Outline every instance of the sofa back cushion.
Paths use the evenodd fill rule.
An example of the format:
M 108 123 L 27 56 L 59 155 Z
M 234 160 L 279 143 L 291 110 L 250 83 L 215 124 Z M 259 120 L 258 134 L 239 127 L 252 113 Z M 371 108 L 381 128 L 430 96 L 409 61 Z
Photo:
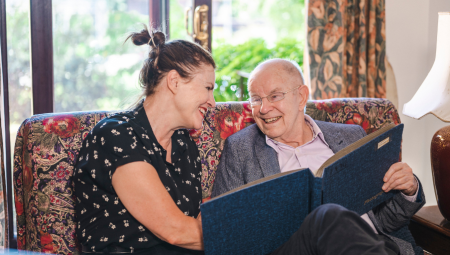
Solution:
M 248 102 L 228 102 L 226 103 L 218 104 L 212 111 L 208 111 L 205 117 L 205 123 L 202 130 L 192 130 L 191 135 L 198 145 L 201 157 L 203 170 L 202 175 L 202 189 L 203 201 L 210 198 L 217 168 L 226 138 L 232 134 L 254 123 L 251 113 L 251 108 Z M 397 110 L 391 102 L 385 99 L 361 98 L 341 98 L 337 99 L 308 101 L 305 112 L 314 119 L 324 121 L 336 123 L 354 124 L 359 125 L 369 134 L 377 130 L 388 123 L 400 123 Z
M 74 113 L 48 114 L 35 115 L 23 122 L 17 134 L 14 153 L 14 183 L 18 249 L 64 254 L 72 254 L 78 251 L 79 246 L 76 242 L 75 233 L 76 224 L 74 195 L 72 191 L 72 175 L 75 163 L 84 138 L 97 122 L 106 116 L 106 112 L 76 112 Z
M 33 116 L 22 123 L 17 135 L 14 153 L 14 185 L 17 228 L 18 248 L 35 251 L 63 254 L 76 254 L 80 251 L 75 234 L 76 220 L 72 178 L 73 169 L 84 137 L 101 119 L 107 116 L 108 112 L 99 111 L 95 112 L 83 112 L 44 114 Z M 195 139 L 201 155 L 203 173 L 202 178 L 202 195 L 204 199 L 209 199 L 225 139 L 234 133 L 254 123 L 248 102 L 227 102 L 217 104 L 215 108 L 207 112 L 202 130 L 191 130 L 190 134 Z M 326 121 L 361 125 L 369 133 L 378 129 L 387 123 L 400 123 L 397 111 L 390 101 L 380 99 L 335 99 L 308 102 L 306 113 L 315 119 Z

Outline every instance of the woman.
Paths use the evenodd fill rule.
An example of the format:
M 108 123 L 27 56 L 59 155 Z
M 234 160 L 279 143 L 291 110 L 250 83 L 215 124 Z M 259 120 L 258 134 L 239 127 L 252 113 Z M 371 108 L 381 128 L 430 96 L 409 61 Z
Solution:
M 140 73 L 140 81 L 144 89 L 145 97 L 133 110 L 119 113 L 104 119 L 97 124 L 85 139 L 78 160 L 74 176 L 77 201 L 76 207 L 78 222 L 77 236 L 83 247 L 83 253 L 105 253 L 180 254 L 197 254 L 203 247 L 200 212 L 201 194 L 201 165 L 198 151 L 196 146 L 185 129 L 200 129 L 207 109 L 216 105 L 213 96 L 215 77 L 215 64 L 210 54 L 200 46 L 191 42 L 180 40 L 165 42 L 165 35 L 160 32 L 149 33 L 146 28 L 139 33 L 134 33 L 129 37 L 135 45 L 149 45 L 151 50 Z

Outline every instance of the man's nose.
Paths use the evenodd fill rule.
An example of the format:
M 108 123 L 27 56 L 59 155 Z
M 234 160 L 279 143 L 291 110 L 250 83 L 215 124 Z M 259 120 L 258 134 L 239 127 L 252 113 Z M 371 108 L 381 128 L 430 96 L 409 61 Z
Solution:
M 269 112 L 269 111 L 273 109 L 272 103 L 266 98 L 262 98 L 261 102 L 260 111 L 261 114 L 265 114 Z

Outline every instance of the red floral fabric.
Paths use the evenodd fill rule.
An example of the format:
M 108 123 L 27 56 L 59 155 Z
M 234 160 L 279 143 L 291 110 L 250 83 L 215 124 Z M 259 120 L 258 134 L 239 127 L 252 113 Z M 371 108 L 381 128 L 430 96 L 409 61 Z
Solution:
M 62 138 L 66 138 L 71 137 L 80 132 L 80 120 L 70 115 L 60 115 L 62 116 L 57 116 L 53 118 L 48 118 L 43 121 L 44 130 L 46 133 L 53 134 L 53 133 L 61 137 Z
M 17 235 L 18 249 L 40 252 L 63 254 L 80 254 L 80 249 L 75 237 L 76 219 L 74 207 L 75 203 L 72 188 L 72 175 L 75 162 L 84 137 L 95 125 L 98 121 L 107 116 L 105 112 L 79 112 L 71 114 L 46 114 L 33 116 L 23 122 L 17 134 L 14 155 L 14 185 L 17 226 Z
M 370 98 L 339 98 L 341 99 L 318 100 L 308 101 L 306 109 L 306 113 L 314 119 L 324 121 L 337 123 L 354 124 L 359 125 L 369 134 L 389 123 L 400 124 L 400 119 L 397 110 L 391 102 L 385 99 Z
M 223 110 L 218 112 L 215 117 L 214 123 L 216 127 L 220 134 L 220 138 L 224 139 L 224 140 L 229 136 L 240 130 L 244 127 L 243 115 L 233 111 L 229 109 L 225 109 Z
M 33 116 L 22 123 L 17 135 L 14 154 L 14 186 L 17 223 L 18 249 L 63 254 L 80 254 L 80 248 L 75 236 L 76 218 L 74 208 L 75 204 L 72 187 L 72 175 L 74 167 L 83 139 L 99 120 L 108 115 L 104 112 L 79 112 L 68 114 L 47 114 Z M 199 149 L 202 165 L 202 194 L 204 201 L 210 197 L 217 168 L 226 138 L 236 132 L 254 123 L 248 102 L 231 102 L 227 103 L 219 103 L 205 114 L 204 124 L 202 130 L 190 130 L 191 135 L 195 141 Z M 369 133 L 378 129 L 388 122 L 400 123 L 397 111 L 391 102 L 383 99 L 349 99 L 320 100 L 308 102 L 306 113 L 315 119 L 326 121 L 361 125 Z

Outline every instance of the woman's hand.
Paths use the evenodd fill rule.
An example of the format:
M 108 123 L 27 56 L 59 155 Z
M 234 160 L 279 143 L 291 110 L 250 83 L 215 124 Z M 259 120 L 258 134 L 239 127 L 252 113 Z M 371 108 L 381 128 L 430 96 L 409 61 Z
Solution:
M 120 200 L 133 217 L 135 218 L 160 239 L 173 245 L 189 249 L 199 250 L 203 250 L 203 241 L 201 221 L 201 216 L 196 219 L 185 215 L 179 209 L 163 185 L 154 167 L 145 162 L 133 162 L 128 164 L 118 167 L 112 177 L 112 184 Z
M 384 192 L 388 192 L 391 190 L 399 190 L 406 195 L 411 196 L 415 194 L 418 188 L 418 184 L 413 174 L 411 167 L 407 163 L 399 162 L 392 165 L 386 173 L 383 180 L 385 183 L 382 188 Z

